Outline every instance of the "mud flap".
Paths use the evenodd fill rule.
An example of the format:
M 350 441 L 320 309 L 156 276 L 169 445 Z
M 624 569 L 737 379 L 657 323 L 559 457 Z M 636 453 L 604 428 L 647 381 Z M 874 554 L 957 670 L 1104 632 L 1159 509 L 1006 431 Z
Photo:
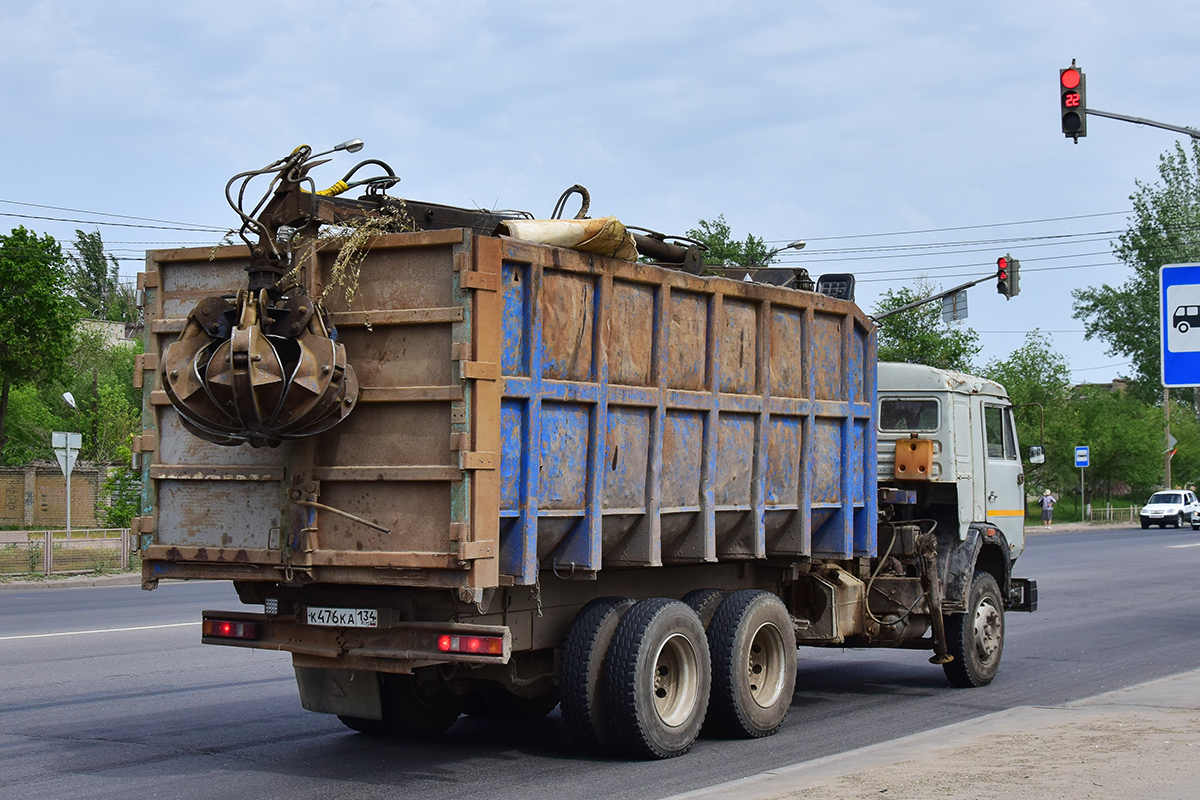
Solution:
M 294 667 L 296 679 L 302 706 L 309 711 L 374 720 L 383 719 L 381 695 L 378 675 L 374 671 L 307 667 Z

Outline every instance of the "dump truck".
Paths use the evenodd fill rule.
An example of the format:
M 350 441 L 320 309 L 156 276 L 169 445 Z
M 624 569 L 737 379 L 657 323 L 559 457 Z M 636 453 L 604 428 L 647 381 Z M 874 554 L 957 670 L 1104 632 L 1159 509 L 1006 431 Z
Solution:
M 317 192 L 307 172 L 318 162 L 309 149 L 235 178 L 226 194 L 243 221 L 244 245 L 153 251 L 138 282 L 148 334 L 136 378 L 144 390 L 144 428 L 133 447 L 144 481 L 144 508 L 133 524 L 146 590 L 164 579 L 229 580 L 248 609 L 203 611 L 203 643 L 291 652 L 301 704 L 369 735 L 429 735 L 447 730 L 462 713 L 535 719 L 560 706 L 563 722 L 581 748 L 646 759 L 685 753 L 699 734 L 756 739 L 776 732 L 792 704 L 799 645 L 928 649 L 954 687 L 983 686 L 994 678 L 1003 652 L 1005 612 L 1036 609 L 1036 582 L 1012 576 L 1023 545 L 1024 473 L 1009 398 L 993 381 L 918 365 L 876 363 L 876 325 L 852 300 L 815 291 L 696 274 L 696 244 L 622 230 L 616 220 L 553 220 L 554 235 L 528 237 L 527 216 L 394 200 L 392 170 Z M 268 176 L 272 187 L 251 213 L 243 209 L 246 182 Z M 660 263 L 628 259 L 630 238 Z M 365 194 L 351 201 L 338 195 L 365 183 Z

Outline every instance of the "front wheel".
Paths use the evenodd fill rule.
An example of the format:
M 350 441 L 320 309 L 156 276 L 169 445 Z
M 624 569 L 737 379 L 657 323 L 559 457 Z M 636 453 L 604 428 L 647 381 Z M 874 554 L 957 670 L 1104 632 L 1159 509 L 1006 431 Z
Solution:
M 1182 511 L 1176 515 L 1174 522 L 1174 527 L 1177 529 L 1181 529 L 1183 525 L 1183 516 Z
M 1150 522 L 1143 518 L 1140 522 L 1141 527 L 1144 531 L 1150 527 Z
M 984 571 L 976 571 L 973 576 L 966 613 L 945 616 L 945 629 L 949 653 L 954 659 L 942 666 L 951 685 L 962 688 L 980 687 L 989 684 L 997 673 L 1002 653 L 1004 637 L 1004 605 L 997 582 L 991 574 Z

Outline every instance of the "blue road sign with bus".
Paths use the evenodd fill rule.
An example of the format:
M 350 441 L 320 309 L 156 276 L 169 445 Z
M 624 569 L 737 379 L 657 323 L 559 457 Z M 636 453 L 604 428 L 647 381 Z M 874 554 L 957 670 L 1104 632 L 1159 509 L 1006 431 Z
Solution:
M 1077 446 L 1075 449 L 1075 467 L 1080 468 L 1088 468 L 1090 465 L 1090 451 L 1088 446 Z
M 1162 384 L 1167 388 L 1200 386 L 1200 264 L 1164 265 L 1160 271 L 1160 301 Z

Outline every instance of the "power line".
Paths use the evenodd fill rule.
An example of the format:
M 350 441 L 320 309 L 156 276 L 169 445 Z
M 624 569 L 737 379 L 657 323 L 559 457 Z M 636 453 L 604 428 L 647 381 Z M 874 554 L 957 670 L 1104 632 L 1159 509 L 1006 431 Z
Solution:
M 1109 369 L 1113 367 L 1125 366 L 1130 365 L 1133 361 L 1126 361 L 1124 362 L 1117 362 L 1112 364 L 1082 368 L 1072 368 L 1067 371 L 1071 372 L 1082 371 L 1089 371 L 1103 369 Z
M 820 237 L 800 237 L 809 242 L 818 241 L 826 241 L 893 236 L 912 235 L 928 233 L 936 233 L 997 227 L 1001 227 L 1064 221 L 1130 214 L 1132 210 L 1119 211 L 1019 221 L 961 226 L 881 233 L 875 233 Z M 788 242 L 795 241 L 796 237 L 786 239 L 766 240 L 770 242 Z
M 106 212 L 93 211 L 18 201 L 0 199 L 0 203 L 67 212 L 73 213 L 86 214 L 147 222 L 186 226 L 196 228 L 211 228 L 211 226 L 136 216 L 125 215 Z
M 114 227 L 150 229 L 190 231 L 194 232 L 203 231 L 209 231 L 219 233 L 226 233 L 229 228 L 215 228 L 195 226 L 189 228 L 142 224 L 112 222 L 102 221 L 19 214 L 8 212 L 0 212 L 0 216 L 25 219 L 51 221 Z

